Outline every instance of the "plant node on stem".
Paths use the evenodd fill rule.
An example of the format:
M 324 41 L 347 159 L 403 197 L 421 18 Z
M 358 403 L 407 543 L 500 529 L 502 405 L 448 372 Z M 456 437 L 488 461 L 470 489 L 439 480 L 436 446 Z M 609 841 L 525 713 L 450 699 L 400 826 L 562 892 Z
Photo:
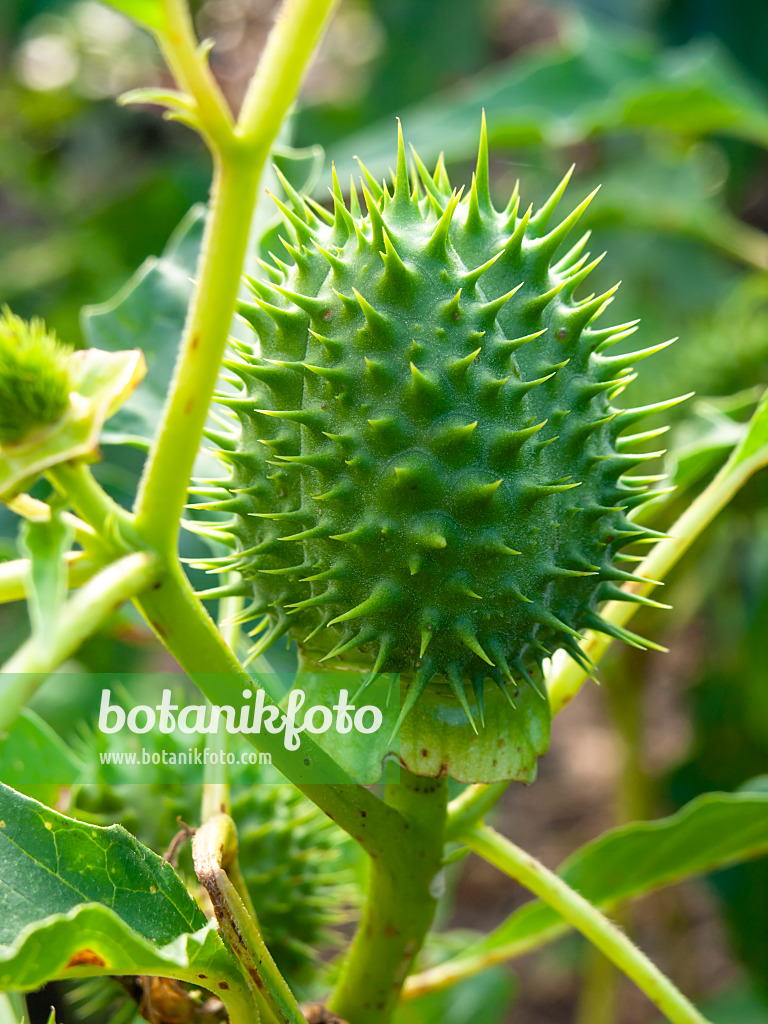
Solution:
M 387 786 L 386 803 L 399 812 L 400 819 L 390 833 L 388 843 L 380 856 L 371 859 L 368 895 L 362 921 L 344 967 L 340 984 L 329 1004 L 329 1008 L 351 1024 L 385 1024 L 390 1020 L 408 973 L 429 929 L 442 888 L 443 845 L 447 804 L 447 780 L 416 776 L 401 768 L 401 781 Z

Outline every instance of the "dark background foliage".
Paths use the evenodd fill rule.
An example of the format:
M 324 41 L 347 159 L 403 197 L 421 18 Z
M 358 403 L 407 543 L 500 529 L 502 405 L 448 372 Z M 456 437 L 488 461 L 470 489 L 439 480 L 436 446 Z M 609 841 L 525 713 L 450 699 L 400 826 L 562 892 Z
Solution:
M 455 179 L 466 179 L 483 104 L 488 110 L 495 187 L 501 200 L 519 176 L 525 201 L 541 199 L 572 161 L 576 163 L 574 198 L 602 180 L 604 187 L 588 216 L 596 251 L 609 250 L 594 287 L 624 281 L 613 311 L 618 321 L 641 316 L 644 345 L 679 334 L 680 342 L 641 368 L 634 399 L 648 402 L 696 389 L 699 404 L 682 408 L 673 441 L 691 440 L 701 428 L 701 402 L 768 383 L 768 5 L 762 0 L 585 0 L 568 6 L 531 0 L 344 0 L 311 72 L 290 131 L 294 145 L 321 144 L 346 175 L 356 152 L 382 174 L 391 160 L 396 113 L 413 143 L 432 161 L 443 148 Z M 152 40 L 95 0 L 9 0 L 0 7 L 0 298 L 22 316 L 41 315 L 67 340 L 82 344 L 81 307 L 109 299 L 149 254 L 158 254 L 190 206 L 206 199 L 208 157 L 192 133 L 144 108 L 116 108 L 115 97 L 128 88 L 165 80 Z M 768 484 L 763 476 L 752 483 L 674 574 L 667 591 L 675 611 L 647 613 L 641 626 L 671 647 L 669 656 L 614 652 L 605 667 L 603 688 L 586 693 L 556 723 L 553 749 L 534 788 L 511 790 L 500 812 L 512 834 L 553 866 L 578 844 L 620 819 L 665 814 L 706 789 L 734 790 L 768 770 Z M 768 865 L 763 861 L 650 899 L 628 921 L 642 943 L 720 1023 L 768 1022 Z M 508 972 L 493 972 L 452 1002 L 410 1010 L 402 1019 L 470 1024 L 484 1001 L 484 1022 L 635 1024 L 653 1020 L 646 1004 L 628 987 L 617 992 L 575 939 L 515 966 L 521 978 L 513 1010 Z M 274 10 L 272 0 L 207 0 L 196 7 L 200 32 L 217 40 L 212 63 L 236 107 Z M 124 613 L 80 652 L 81 663 L 95 671 L 168 667 L 137 620 Z M 489 867 L 471 861 L 457 882 L 452 925 L 488 929 L 521 900 Z M 78 694 L 42 690 L 36 698 L 37 711 L 56 725 L 79 718 Z M 141 455 L 110 452 L 101 476 L 118 495 L 129 492 Z M 21 606 L 2 610 L 0 655 L 6 655 L 26 626 Z M 9 517 L 0 519 L 0 556 L 16 557 Z

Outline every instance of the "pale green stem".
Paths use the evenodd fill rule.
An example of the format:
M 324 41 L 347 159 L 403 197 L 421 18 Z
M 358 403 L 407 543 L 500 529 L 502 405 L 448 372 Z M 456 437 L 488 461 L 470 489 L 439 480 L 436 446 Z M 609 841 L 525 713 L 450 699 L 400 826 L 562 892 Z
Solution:
M 454 841 L 460 833 L 472 827 L 482 820 L 502 796 L 510 784 L 507 781 L 489 784 L 478 783 L 468 786 L 462 793 L 449 803 L 445 838 L 447 842 Z
M 137 547 L 132 515 L 111 499 L 94 478 L 88 466 L 82 460 L 60 464 L 47 470 L 46 474 L 59 492 L 66 497 L 75 511 L 95 532 L 100 543 L 116 554 L 125 553 Z
M 231 809 L 230 794 L 230 777 L 229 766 L 225 763 L 213 764 L 207 760 L 204 769 L 204 777 L 201 820 L 205 822 L 216 814 L 221 813 L 229 814 Z M 225 643 L 236 656 L 238 641 L 241 629 L 240 624 L 232 621 L 243 607 L 243 598 L 238 596 L 220 599 L 218 610 L 218 619 L 219 631 Z M 216 733 L 206 737 L 206 748 L 227 753 L 229 747 L 229 737 L 224 718 L 220 716 Z
M 26 587 L 30 571 L 30 561 L 26 559 L 18 559 L 0 563 L 0 604 L 23 600 L 26 596 Z M 94 562 L 84 551 L 72 551 L 63 556 L 67 571 L 68 588 L 73 589 L 79 587 L 93 577 L 105 563 Z
M 150 553 L 136 552 L 126 556 L 103 569 L 71 597 L 61 609 L 52 635 L 45 638 L 32 637 L 22 645 L 0 670 L 0 731 L 7 728 L 46 677 L 57 668 L 124 603 L 152 584 L 157 574 L 157 561 Z
M 50 505 L 23 492 L 7 502 L 7 507 L 17 515 L 32 522 L 50 522 L 52 511 Z M 74 531 L 75 539 L 85 547 L 90 547 L 97 544 L 99 539 L 94 529 L 83 520 L 70 512 L 64 511 L 61 515 L 62 521 Z
M 157 34 L 157 39 L 164 56 L 178 83 L 194 98 L 197 116 L 209 146 L 225 151 L 232 146 L 234 121 L 231 112 L 207 61 L 207 55 L 197 40 L 187 0 L 162 0 L 166 16 L 166 32 Z
M 177 364 L 155 442 L 147 461 L 136 501 L 137 528 L 149 544 L 171 558 L 192 470 L 224 353 L 237 298 L 260 177 L 266 159 L 332 7 L 332 0 L 286 0 L 248 91 L 238 131 L 220 124 L 219 100 L 208 69 L 194 49 L 191 23 L 183 10 L 183 0 L 166 0 L 168 17 L 179 29 L 165 38 L 170 62 L 196 99 L 200 111 L 216 129 L 208 132 L 215 166 L 209 213 L 197 274 L 197 287 L 187 318 Z
M 242 703 L 242 690 L 254 688 L 254 680 L 242 666 L 224 641 L 178 564 L 171 564 L 153 587 L 142 594 L 138 604 L 145 617 L 169 651 L 212 703 L 238 705 Z M 248 739 L 257 749 L 270 755 L 272 764 L 343 829 L 375 857 L 384 848 L 388 848 L 392 831 L 399 823 L 400 815 L 368 790 L 356 783 L 311 737 L 303 733 L 299 750 L 286 750 L 282 733 L 274 734 L 263 729 L 259 734 L 248 734 Z
M 668 538 L 658 542 L 636 571 L 638 575 L 646 577 L 650 580 L 662 580 L 704 530 L 757 470 L 768 464 L 768 445 L 764 445 L 753 457 L 745 458 L 742 446 L 737 449 L 710 484 L 691 504 L 668 531 Z M 550 703 L 553 715 L 558 713 L 579 691 L 589 675 L 562 650 L 555 653 L 547 680 Z M 639 605 L 630 601 L 610 601 L 600 609 L 601 616 L 609 622 L 622 626 L 634 615 Z M 605 634 L 588 632 L 581 646 L 588 658 L 597 665 L 613 641 Z M 646 595 L 654 589 L 654 582 L 644 584 L 628 583 L 623 588 L 629 593 Z
M 256 144 L 268 148 L 277 135 L 288 108 L 298 91 L 306 67 L 329 20 L 337 0 L 285 0 L 261 57 L 258 67 L 248 87 L 239 116 L 237 128 L 238 134 Z
M 181 514 L 186 501 L 190 477 L 224 353 L 239 287 L 240 272 L 244 261 L 256 191 L 263 160 L 225 162 L 218 156 L 215 163 L 210 212 L 197 274 L 199 284 L 188 315 L 179 356 L 157 436 L 146 463 L 135 505 L 137 530 L 146 541 L 169 558 L 173 557 Z
M 408 978 L 404 986 L 403 999 L 416 998 L 427 993 L 448 988 L 493 966 L 533 952 L 549 944 L 570 932 L 570 925 L 562 921 L 531 935 L 470 955 L 457 957 L 435 967 L 427 969 Z
M 602 914 L 600 910 L 565 883 L 560 877 L 513 843 L 485 825 L 463 834 L 460 838 L 468 847 L 542 899 L 583 935 L 638 986 L 665 1017 L 673 1024 L 709 1024 L 696 1008 L 626 935 Z

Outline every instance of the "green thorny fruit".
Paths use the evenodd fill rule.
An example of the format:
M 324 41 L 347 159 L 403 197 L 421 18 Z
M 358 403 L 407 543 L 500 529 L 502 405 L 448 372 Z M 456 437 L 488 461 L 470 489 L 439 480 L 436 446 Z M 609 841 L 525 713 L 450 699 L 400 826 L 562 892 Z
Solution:
M 0 445 L 12 445 L 21 443 L 37 428 L 50 425 L 62 415 L 68 404 L 70 380 L 67 362 L 71 349 L 59 342 L 55 335 L 47 331 L 42 321 L 36 318 L 28 323 L 12 313 L 7 306 L 0 313 Z
M 637 446 L 663 430 L 619 437 L 627 427 L 674 403 L 620 410 L 610 404 L 631 380 L 631 364 L 664 346 L 613 356 L 605 350 L 635 329 L 635 322 L 607 328 L 593 326 L 616 290 L 578 300 L 573 294 L 600 260 L 588 261 L 585 236 L 562 257 L 557 252 L 592 196 L 552 229 L 548 226 L 570 176 L 536 213 L 521 210 L 517 190 L 502 213 L 491 204 L 485 129 L 469 195 L 452 191 L 442 160 L 432 176 L 417 157 L 410 181 L 401 133 L 393 188 L 380 185 L 362 168 L 367 215 L 361 214 L 354 188 L 347 206 L 334 174 L 334 216 L 283 182 L 293 209 L 278 202 L 291 240 L 283 243 L 292 261 L 263 264 L 270 280 L 251 280 L 254 302 L 239 308 L 257 334 L 261 352 L 238 342 L 227 365 L 243 393 L 218 397 L 241 421 L 238 436 L 212 435 L 232 473 L 200 506 L 234 514 L 216 533 L 235 549 L 214 568 L 239 572 L 243 582 L 217 593 L 246 592 L 252 599 L 244 617 L 262 618 L 266 633 L 252 653 L 262 652 L 282 634 L 297 639 L 310 659 L 325 660 L 355 649 L 367 659 L 371 673 L 400 672 L 409 683 L 399 722 L 432 682 L 449 685 L 468 714 L 464 681 L 473 683 L 482 716 L 482 688 L 489 677 L 506 693 L 526 680 L 535 687 L 542 660 L 563 647 L 584 664 L 578 641 L 587 626 L 641 645 L 642 639 L 603 620 L 596 607 L 609 597 L 656 603 L 619 589 L 622 582 L 639 578 L 626 568 L 636 557 L 618 553 L 625 545 L 659 535 L 630 519 L 630 512 L 649 499 L 652 477 L 626 475 L 631 468 L 661 453 L 637 453 Z

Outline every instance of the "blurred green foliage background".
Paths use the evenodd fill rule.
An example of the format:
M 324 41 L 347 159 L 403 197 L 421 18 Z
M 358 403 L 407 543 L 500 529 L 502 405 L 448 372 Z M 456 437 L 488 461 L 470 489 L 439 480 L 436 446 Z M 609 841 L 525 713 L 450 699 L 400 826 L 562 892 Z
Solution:
M 542 199 L 573 161 L 576 165 L 573 199 L 604 183 L 586 218 L 593 253 L 610 253 L 596 274 L 595 289 L 624 280 L 611 312 L 616 322 L 641 316 L 643 346 L 677 335 L 681 341 L 641 366 L 633 400 L 642 404 L 695 389 L 700 401 L 768 384 L 768 4 L 763 0 L 589 0 L 568 4 L 530 0 L 344 0 L 309 75 L 287 140 L 301 147 L 320 143 L 345 177 L 359 154 L 377 176 L 387 172 L 394 148 L 394 115 L 427 163 L 444 151 L 454 179 L 467 179 L 482 106 L 488 111 L 495 188 L 504 200 L 518 177 L 525 203 Z M 145 108 L 115 106 L 120 93 L 135 86 L 164 83 L 164 70 L 150 38 L 95 0 L 8 0 L 0 8 L 0 298 L 22 316 L 41 315 L 66 339 L 82 345 L 81 307 L 110 299 L 148 255 L 158 254 L 191 205 L 205 200 L 209 176 L 208 156 L 192 133 Z M 610 717 L 564 720 L 561 729 L 609 728 L 618 743 L 620 766 L 611 777 L 618 814 L 659 815 L 708 789 L 735 789 L 768 768 L 768 482 L 756 479 L 680 567 L 668 588 L 672 613 L 649 613 L 642 626 L 679 653 L 666 662 L 615 652 L 605 670 Z M 684 904 L 672 906 L 667 934 L 651 938 L 663 950 L 682 940 L 689 957 L 714 966 L 697 977 L 705 992 L 720 988 L 712 1019 L 733 1024 L 768 1021 L 768 867 L 765 863 L 721 873 L 694 913 L 722 912 L 723 924 L 702 930 L 701 948 L 674 935 Z M 205 0 L 196 7 L 199 33 L 214 37 L 213 66 L 236 107 L 273 15 L 272 0 Z M 523 1024 L 578 1019 L 579 1024 L 647 1020 L 646 1009 L 628 1000 L 617 1017 L 596 1018 L 577 995 L 581 948 L 567 945 L 548 964 L 549 986 L 531 984 L 513 1019 Z M 151 643 L 130 618 L 89 642 L 80 657 L 93 670 L 143 663 L 153 656 Z M 672 444 L 695 441 L 708 422 L 691 402 L 680 410 Z M 19 607 L 6 610 L 0 623 L 0 655 L 23 630 L 24 610 Z M 537 807 L 541 836 L 561 827 L 543 784 Z M 43 690 L 37 710 L 52 720 L 76 707 L 76 693 L 65 708 Z M 140 455 L 109 457 L 114 481 L 135 471 Z M 476 1019 L 460 1000 L 438 1011 L 454 1024 Z M 508 1019 L 506 987 L 488 1012 L 485 1024 Z M 474 890 L 458 887 L 457 919 L 464 924 Z M 7 558 L 15 550 L 9 532 L 0 542 Z M 719 938 L 715 960 L 705 946 L 713 933 Z M 666 516 L 683 506 L 683 496 L 672 501 Z M 491 901 L 488 924 L 499 919 Z

